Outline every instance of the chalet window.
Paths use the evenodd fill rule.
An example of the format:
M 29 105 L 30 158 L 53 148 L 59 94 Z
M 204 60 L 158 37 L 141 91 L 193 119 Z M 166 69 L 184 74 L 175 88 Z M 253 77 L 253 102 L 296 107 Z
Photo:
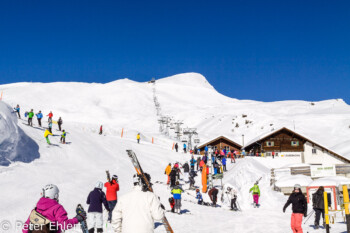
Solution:
M 274 146 L 274 142 L 272 141 L 267 141 L 266 144 L 267 147 L 273 147 Z
M 299 147 L 299 141 L 291 141 L 291 146 L 297 147 L 298 145 Z
M 312 154 L 317 154 L 317 151 L 314 147 L 312 150 Z
M 230 151 L 230 147 L 229 146 L 225 146 L 224 149 L 227 151 L 225 152 L 229 152 Z

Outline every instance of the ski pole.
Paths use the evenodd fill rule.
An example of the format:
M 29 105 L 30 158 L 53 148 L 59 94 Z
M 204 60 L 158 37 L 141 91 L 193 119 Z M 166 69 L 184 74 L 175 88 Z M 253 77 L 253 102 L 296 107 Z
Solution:
M 310 218 L 314 212 L 314 210 L 313 210 L 306 216 L 308 216 L 304 223 L 305 224 Z

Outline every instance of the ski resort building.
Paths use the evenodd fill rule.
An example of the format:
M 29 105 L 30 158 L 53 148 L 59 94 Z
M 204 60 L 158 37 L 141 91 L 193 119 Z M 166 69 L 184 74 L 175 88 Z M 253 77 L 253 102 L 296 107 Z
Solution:
M 289 157 L 293 157 L 300 158 L 300 163 L 304 163 L 312 165 L 333 164 L 339 164 L 350 163 L 350 160 L 338 154 L 315 142 L 285 127 L 280 129 L 261 136 L 251 141 L 243 148 L 247 154 L 254 155 L 264 156 Z
M 201 154 L 204 154 L 204 149 L 207 145 L 208 147 L 211 146 L 215 152 L 216 149 L 221 150 L 226 149 L 226 151 L 230 151 L 234 150 L 238 152 L 240 154 L 242 147 L 241 145 L 235 142 L 227 137 L 223 136 L 219 136 L 198 146 L 197 148 L 201 150 Z

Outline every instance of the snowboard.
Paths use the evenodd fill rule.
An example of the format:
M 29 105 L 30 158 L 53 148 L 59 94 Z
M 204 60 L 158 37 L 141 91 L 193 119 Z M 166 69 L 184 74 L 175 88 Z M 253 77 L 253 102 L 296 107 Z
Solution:
M 88 233 L 89 231 L 88 232 L 88 227 L 85 219 L 84 221 L 80 222 L 81 228 L 83 233 Z M 82 214 L 80 213 L 85 212 L 81 204 L 78 204 L 76 209 L 76 213 L 78 214 Z

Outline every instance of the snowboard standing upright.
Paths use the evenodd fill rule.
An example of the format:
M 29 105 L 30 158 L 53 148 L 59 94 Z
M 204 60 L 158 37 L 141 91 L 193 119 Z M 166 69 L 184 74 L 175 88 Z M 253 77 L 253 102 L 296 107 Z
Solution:
M 88 228 L 86 221 L 85 219 L 84 221 L 80 222 L 81 228 L 83 233 L 89 233 Z M 76 209 L 76 213 L 78 214 L 82 214 L 80 213 L 85 212 L 81 204 L 78 204 L 78 205 Z
M 153 190 L 149 181 L 145 175 L 143 171 L 135 153 L 131 150 L 127 150 L 127 153 L 133 164 L 138 175 L 142 177 L 143 181 L 146 183 L 149 190 L 149 191 L 153 192 Z M 165 227 L 167 233 L 174 233 L 165 215 L 162 221 Z

